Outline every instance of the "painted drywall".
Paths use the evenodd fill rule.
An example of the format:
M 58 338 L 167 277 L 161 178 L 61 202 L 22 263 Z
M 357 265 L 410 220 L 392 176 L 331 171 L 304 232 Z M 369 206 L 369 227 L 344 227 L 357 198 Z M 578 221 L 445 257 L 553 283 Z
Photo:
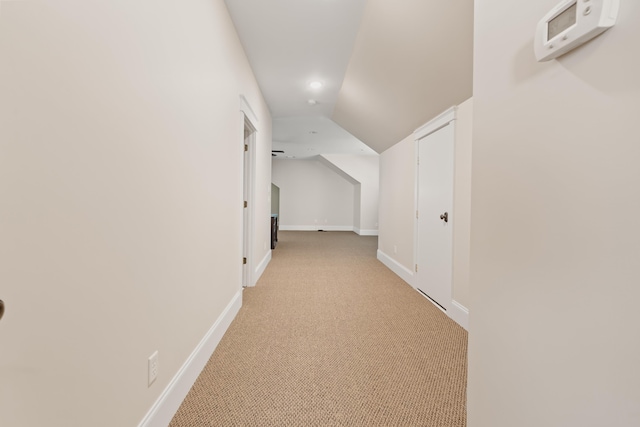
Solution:
M 279 187 L 273 184 L 271 184 L 271 214 L 279 215 L 280 205 L 280 191 Z
M 28 1 L 0 2 L 0 296 L 8 307 L 0 325 L 0 411 L 3 425 L 15 427 L 63 426 L 134 426 L 138 424 L 241 287 L 242 203 L 242 129 L 239 94 L 244 94 L 259 119 L 255 181 L 256 216 L 269 214 L 271 119 L 222 1 L 155 2 L 61 0 L 54 2 Z M 159 350 L 159 378 L 147 387 L 147 357 Z M 255 226 L 257 252 L 269 238 L 269 223 Z
M 415 144 L 414 137 L 411 135 L 380 154 L 379 227 L 378 249 L 405 269 L 413 275 L 415 259 L 415 244 L 414 236 L 416 175 Z
M 640 371 L 637 367 L 640 356 L 640 311 L 636 308 L 640 297 L 640 201 L 638 187 L 640 180 L 640 134 L 637 117 L 640 113 L 640 61 L 637 54 L 640 37 L 640 1 L 621 0 L 617 26 L 554 62 L 539 63 L 534 59 L 532 40 L 537 23 L 558 1 L 510 2 L 499 0 L 477 0 L 475 10 L 474 104 L 471 239 L 471 302 L 469 348 L 468 421 L 469 427 L 600 426 L 624 427 L 640 425 Z
M 442 1 L 438 0 L 368 0 L 364 12 L 348 66 L 332 116 L 333 120 L 380 154 L 427 121 L 453 105 L 460 103 L 472 96 L 473 12 L 473 0 Z
M 453 231 L 453 273 L 452 277 L 453 285 L 452 294 L 453 300 L 469 310 L 470 298 L 469 280 L 470 258 L 471 174 L 472 168 L 471 158 L 472 154 L 472 134 L 473 100 L 472 97 L 457 107 L 455 126 L 454 190 Z
M 379 155 L 366 155 L 368 156 L 357 155 L 323 154 L 319 158 L 325 160 L 357 182 L 358 186 L 356 194 L 356 202 L 354 206 L 354 224 L 357 232 L 365 234 L 377 234 L 378 224 L 379 182 Z
M 353 230 L 354 184 L 320 162 L 314 159 L 306 160 L 280 160 L 274 159 L 272 169 L 272 182 L 280 188 L 280 229 L 285 230 Z
M 250 184 L 253 188 L 252 194 L 253 222 L 250 232 L 251 245 L 253 257 L 249 257 L 248 264 L 252 271 L 251 277 L 252 285 L 256 283 L 270 259 L 271 223 L 271 172 L 272 122 L 269 110 L 260 93 L 260 89 L 257 85 L 252 88 L 255 94 L 249 105 L 252 110 L 259 109 L 256 113 L 257 124 L 252 181 Z M 241 90 L 248 86 L 248 82 L 256 83 L 250 67 L 241 67 L 243 74 Z M 244 124 L 240 127 L 244 130 Z
M 354 194 L 353 207 L 353 211 L 354 231 L 359 232 L 361 229 L 361 217 L 362 209 L 361 211 L 362 189 L 362 185 L 359 183 L 354 184 Z

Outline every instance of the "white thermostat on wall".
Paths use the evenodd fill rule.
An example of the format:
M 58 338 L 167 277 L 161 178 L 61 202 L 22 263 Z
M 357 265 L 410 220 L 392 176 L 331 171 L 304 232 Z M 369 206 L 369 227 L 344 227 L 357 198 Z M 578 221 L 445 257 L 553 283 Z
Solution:
M 619 0 L 563 0 L 543 17 L 538 23 L 534 41 L 535 54 L 538 61 L 548 61 L 564 54 L 581 45 L 610 28 L 616 23 L 619 7 Z

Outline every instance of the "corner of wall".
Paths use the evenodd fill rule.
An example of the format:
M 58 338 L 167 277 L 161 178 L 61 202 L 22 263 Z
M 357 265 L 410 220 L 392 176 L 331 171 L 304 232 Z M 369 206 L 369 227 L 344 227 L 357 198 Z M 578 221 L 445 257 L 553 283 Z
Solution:
M 468 309 L 459 303 L 455 300 L 452 300 L 452 302 L 447 313 L 449 317 L 466 330 L 468 331 L 469 317 L 469 313 Z
M 415 276 L 414 272 L 400 264 L 394 259 L 389 256 L 382 251 L 378 249 L 377 254 L 377 259 L 380 261 L 392 271 L 411 286 L 415 288 L 414 281 Z
M 256 268 L 256 269 L 253 276 L 253 281 L 252 286 L 256 286 L 255 285 L 258 281 L 266 269 L 272 258 L 272 250 L 269 250 L 263 259 Z
M 354 231 L 356 233 L 359 235 L 364 236 L 378 236 L 379 234 L 377 229 L 370 229 L 370 230 L 355 228 Z

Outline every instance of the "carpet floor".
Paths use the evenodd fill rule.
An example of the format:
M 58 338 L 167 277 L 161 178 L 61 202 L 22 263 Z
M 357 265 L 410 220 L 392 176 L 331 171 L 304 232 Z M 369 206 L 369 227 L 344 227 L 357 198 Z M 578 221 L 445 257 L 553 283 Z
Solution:
M 235 426 L 402 426 L 463 427 L 466 423 L 467 332 L 376 259 L 377 238 L 361 236 L 351 232 L 279 232 L 279 241 L 269 265 L 255 287 L 243 290 L 243 306 L 171 422 L 170 427 Z

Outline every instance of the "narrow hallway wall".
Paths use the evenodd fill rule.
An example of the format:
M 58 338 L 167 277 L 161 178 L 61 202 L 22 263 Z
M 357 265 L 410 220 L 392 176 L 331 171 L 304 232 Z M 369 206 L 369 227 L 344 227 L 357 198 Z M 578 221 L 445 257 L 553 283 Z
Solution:
M 640 1 L 621 0 L 618 21 L 615 27 L 556 60 L 540 63 L 535 60 L 532 38 L 538 22 L 558 1 L 508 2 L 500 0 L 476 0 L 475 31 L 473 151 L 471 238 L 471 302 L 469 362 L 469 427 L 599 426 L 624 427 L 640 425 L 640 369 L 640 312 L 637 307 L 640 296 L 640 192 L 640 132 L 637 124 L 640 107 L 640 61 L 637 54 L 640 37 Z
M 222 0 L 183 2 L 160 0 L 152 2 L 59 0 L 54 2 L 28 1 L 0 2 L 0 279 L 0 296 L 8 307 L 0 325 L 0 424 L 13 427 L 137 426 L 192 353 L 232 302 L 241 302 L 242 182 L 242 130 L 239 95 L 244 94 L 257 115 L 256 216 L 264 215 L 264 225 L 256 223 L 257 248 L 269 239 L 268 196 L 270 181 L 271 118 Z M 148 386 L 147 360 L 156 349 L 160 355 L 157 380 Z

